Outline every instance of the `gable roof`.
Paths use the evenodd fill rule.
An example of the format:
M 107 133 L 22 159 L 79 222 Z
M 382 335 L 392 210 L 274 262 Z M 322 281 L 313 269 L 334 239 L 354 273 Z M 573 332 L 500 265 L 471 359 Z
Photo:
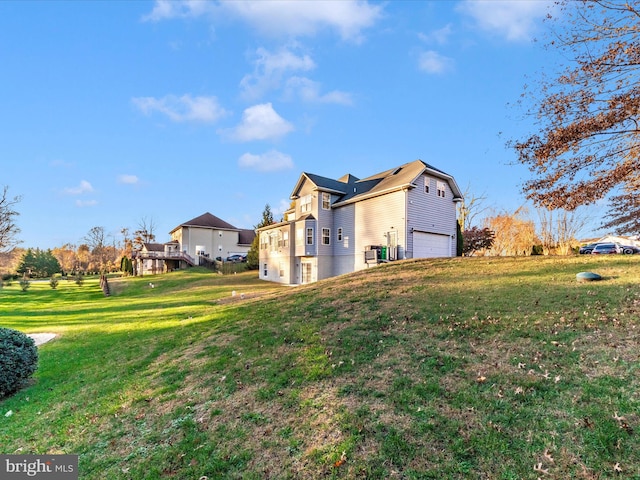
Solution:
M 250 229 L 241 229 L 239 232 L 239 237 L 238 244 L 241 245 L 251 245 L 256 235 L 255 231 Z
M 148 252 L 164 252 L 164 244 L 147 242 L 143 244 L 143 249 L 144 249 Z
M 186 222 L 176 227 L 169 232 L 172 233 L 182 227 L 195 227 L 208 228 L 222 230 L 240 230 L 232 225 L 217 217 L 208 212 L 205 213 Z
M 309 180 L 316 186 L 316 190 L 325 191 L 341 196 L 333 205 L 338 206 L 406 188 L 414 188 L 416 179 L 425 172 L 429 174 L 447 181 L 452 191 L 455 201 L 460 200 L 462 195 L 453 177 L 442 171 L 420 160 L 415 161 L 360 179 L 348 174 L 336 180 L 309 173 L 303 172 L 298 181 L 291 195 L 291 199 L 297 198 L 305 181 Z

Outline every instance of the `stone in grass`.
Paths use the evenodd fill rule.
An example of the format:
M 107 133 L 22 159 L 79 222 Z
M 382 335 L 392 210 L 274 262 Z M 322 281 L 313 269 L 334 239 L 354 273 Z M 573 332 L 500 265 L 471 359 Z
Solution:
M 578 282 L 598 281 L 602 279 L 602 277 L 598 274 L 591 272 L 581 272 L 575 275 Z

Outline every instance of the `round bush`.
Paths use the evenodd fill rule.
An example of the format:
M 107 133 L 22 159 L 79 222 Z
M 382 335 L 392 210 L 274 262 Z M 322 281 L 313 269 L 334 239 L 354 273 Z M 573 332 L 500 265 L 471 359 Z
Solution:
M 34 373 L 37 368 L 38 358 L 38 352 L 33 339 L 19 331 L 7 328 L 0 328 L 0 398 L 8 396 L 19 390 L 26 380 Z

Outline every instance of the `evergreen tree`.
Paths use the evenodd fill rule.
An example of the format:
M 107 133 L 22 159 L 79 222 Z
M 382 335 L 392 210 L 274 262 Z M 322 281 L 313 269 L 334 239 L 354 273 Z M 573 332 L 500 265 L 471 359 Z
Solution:
M 29 247 L 22 257 L 18 266 L 16 272 L 23 275 L 32 275 L 35 270 L 36 266 L 36 256 L 34 251 Z
M 252 270 L 259 269 L 259 235 L 256 235 L 252 242 L 250 249 L 247 255 L 247 267 Z M 272 211 L 270 205 L 266 204 L 262 214 L 262 220 L 254 227 L 257 231 L 260 228 L 265 227 L 271 225 L 275 223 Z
M 57 259 L 53 254 L 51 250 L 43 251 L 39 249 L 32 250 L 30 247 L 23 256 L 16 270 L 20 274 L 32 277 L 48 277 L 61 271 L 60 264 Z

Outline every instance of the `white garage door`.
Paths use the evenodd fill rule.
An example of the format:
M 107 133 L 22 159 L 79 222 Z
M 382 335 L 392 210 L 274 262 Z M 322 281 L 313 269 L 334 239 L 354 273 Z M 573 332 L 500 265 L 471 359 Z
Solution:
M 420 232 L 413 232 L 413 258 L 451 257 L 451 240 L 450 236 Z

